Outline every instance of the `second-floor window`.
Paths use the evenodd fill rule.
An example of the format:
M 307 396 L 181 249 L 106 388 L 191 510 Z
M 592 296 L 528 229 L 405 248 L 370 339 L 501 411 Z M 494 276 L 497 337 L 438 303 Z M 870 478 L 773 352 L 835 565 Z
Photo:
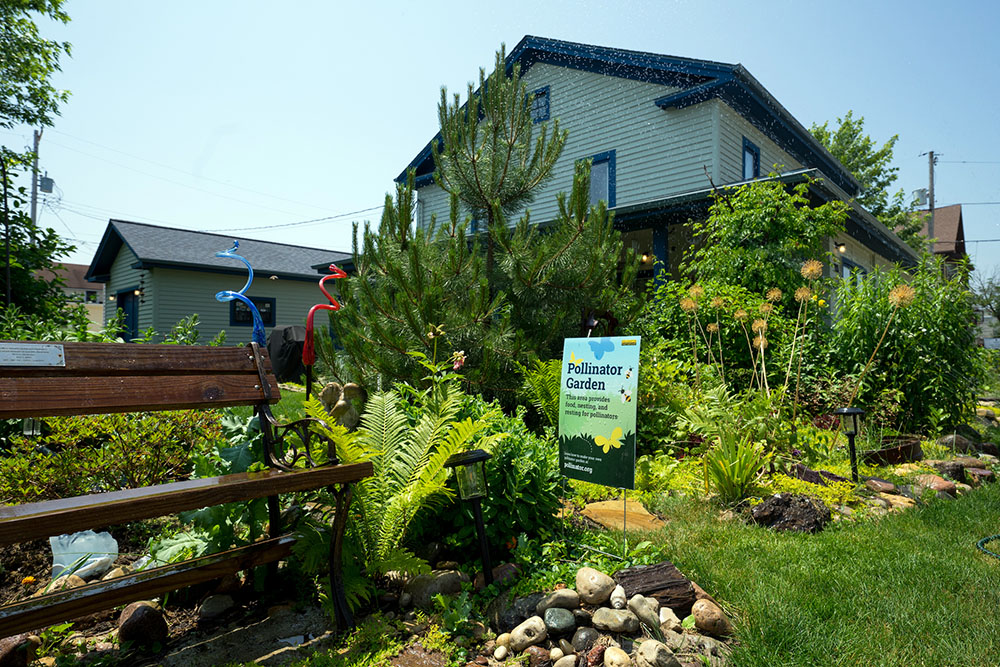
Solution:
M 590 193 L 590 203 L 595 206 L 599 200 L 606 200 L 608 208 L 616 206 L 616 169 L 615 150 L 594 155 L 592 159 Z
M 527 100 L 530 110 L 532 121 L 536 123 L 548 120 L 550 117 L 549 102 L 550 90 L 549 86 L 546 86 L 527 94 Z
M 760 149 L 754 144 L 745 138 L 743 140 L 743 180 L 751 180 L 760 176 Z

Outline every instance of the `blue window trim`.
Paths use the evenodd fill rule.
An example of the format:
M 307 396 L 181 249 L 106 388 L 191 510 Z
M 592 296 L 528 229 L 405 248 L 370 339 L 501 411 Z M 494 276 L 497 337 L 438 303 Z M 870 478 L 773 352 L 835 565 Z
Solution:
M 526 95 L 526 103 L 532 115 L 532 119 L 533 123 L 538 123 L 546 121 L 550 119 L 550 86 L 546 85 L 531 92 Z M 534 112 L 534 101 L 540 97 L 544 97 L 544 111 L 536 116 Z
M 741 154 L 741 169 L 743 180 L 749 180 L 745 173 L 745 154 L 749 151 L 754 157 L 753 175 L 749 178 L 756 178 L 760 177 L 760 148 L 745 137 L 743 137 L 743 150 Z
M 265 327 L 274 327 L 276 322 L 276 298 L 270 297 L 263 297 L 249 296 L 248 298 L 258 307 Z M 234 298 L 230 303 L 230 326 L 235 327 L 253 327 L 252 319 L 246 322 L 238 322 L 235 318 L 237 303 L 243 304 Z M 270 306 L 271 318 L 266 318 L 260 306 L 267 302 Z
M 596 154 L 590 157 L 592 161 L 592 166 L 601 163 L 608 163 L 608 208 L 612 208 L 616 206 L 616 149 Z

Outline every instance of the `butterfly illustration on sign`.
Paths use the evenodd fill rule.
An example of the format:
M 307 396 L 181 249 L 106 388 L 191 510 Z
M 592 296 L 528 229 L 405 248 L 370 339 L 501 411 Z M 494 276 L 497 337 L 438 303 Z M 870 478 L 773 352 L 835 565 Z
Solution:
M 570 363 L 574 365 L 581 364 L 584 360 L 581 358 L 576 357 L 574 353 L 571 350 L 570 359 Z
M 614 343 L 607 339 L 601 339 L 597 340 L 588 340 L 588 343 L 597 360 L 601 360 L 605 353 L 613 351 L 615 347 Z
M 623 436 L 623 432 L 621 427 L 616 427 L 608 438 L 600 435 L 594 437 L 595 445 L 602 448 L 604 453 L 608 453 L 611 448 L 619 449 L 622 445 L 621 439 Z

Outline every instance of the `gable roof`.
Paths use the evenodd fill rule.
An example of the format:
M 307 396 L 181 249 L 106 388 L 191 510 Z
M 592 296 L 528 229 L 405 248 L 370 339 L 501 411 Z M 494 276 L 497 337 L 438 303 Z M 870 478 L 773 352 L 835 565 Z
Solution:
M 88 265 L 65 263 L 57 266 L 54 271 L 46 269 L 37 272 L 37 274 L 48 282 L 58 277 L 62 278 L 64 282 L 61 287 L 75 289 L 95 289 L 94 281 L 87 281 L 86 276 L 88 269 Z
M 961 203 L 948 206 L 936 207 L 934 211 L 934 236 L 937 240 L 934 245 L 934 253 L 944 255 L 958 259 L 966 255 L 964 230 Z M 924 218 L 921 233 L 924 237 L 928 237 L 929 209 L 923 209 L 916 212 Z
M 243 238 L 234 236 L 172 228 L 112 219 L 109 223 L 86 275 L 87 281 L 96 282 L 109 280 L 112 265 L 123 245 L 133 252 L 138 261 L 134 268 L 146 268 L 161 267 L 222 273 L 245 274 L 246 267 L 235 260 L 215 257 L 215 253 L 231 249 L 234 240 L 239 240 L 238 254 L 249 261 L 256 275 L 267 276 L 275 275 L 283 279 L 316 281 L 318 273 L 327 273 L 311 267 L 315 265 L 327 266 L 331 263 L 350 263 L 352 257 L 349 253 Z
M 661 108 L 683 108 L 715 98 L 723 100 L 802 164 L 820 169 L 826 177 L 851 196 L 856 196 L 861 186 L 845 167 L 835 158 L 741 65 L 694 59 L 576 43 L 528 35 L 523 38 L 507 56 L 505 63 L 509 72 L 517 62 L 523 75 L 537 62 L 624 78 L 679 87 L 682 91 L 650 101 Z M 441 139 L 439 132 L 395 179 L 400 183 L 410 168 L 416 169 L 417 186 L 429 183 L 434 169 L 430 144 Z

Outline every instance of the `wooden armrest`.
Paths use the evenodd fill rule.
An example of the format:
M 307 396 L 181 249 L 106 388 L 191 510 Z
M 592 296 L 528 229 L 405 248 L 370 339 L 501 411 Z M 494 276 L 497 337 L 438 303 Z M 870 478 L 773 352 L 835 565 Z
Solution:
M 4 507 L 0 507 L 0 545 L 17 543 L 48 536 L 162 516 L 198 508 L 357 481 L 373 474 L 373 468 L 370 462 L 338 465 L 291 471 L 270 470 L 183 481 L 154 486 Z

